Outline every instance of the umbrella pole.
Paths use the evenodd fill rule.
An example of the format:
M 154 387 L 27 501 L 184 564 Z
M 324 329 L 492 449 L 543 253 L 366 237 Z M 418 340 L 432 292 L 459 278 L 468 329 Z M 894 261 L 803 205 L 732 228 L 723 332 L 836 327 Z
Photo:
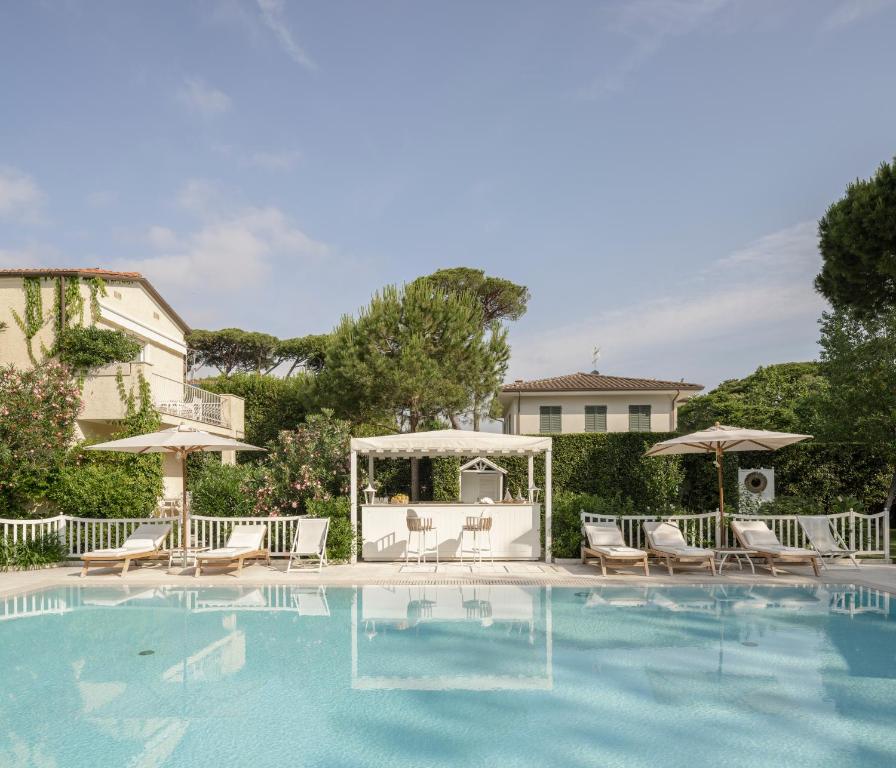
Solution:
M 183 560 L 182 558 L 183 569 L 187 569 L 187 557 L 189 536 L 188 531 L 187 492 L 187 451 L 181 452 L 182 462 L 182 480 L 183 484 L 182 495 L 182 522 L 181 539 Z
M 723 476 L 723 453 L 720 445 L 716 445 L 716 459 L 719 495 L 719 517 L 717 539 L 717 546 L 722 546 L 723 542 L 724 528 L 724 499 Z

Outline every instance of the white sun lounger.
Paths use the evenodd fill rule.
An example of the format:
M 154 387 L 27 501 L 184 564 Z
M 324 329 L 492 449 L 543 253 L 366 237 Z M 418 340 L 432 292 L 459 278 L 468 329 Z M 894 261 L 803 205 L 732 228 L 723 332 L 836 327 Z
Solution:
M 203 563 L 207 565 L 227 567 L 235 563 L 237 567 L 237 575 L 241 574 L 244 561 L 248 559 L 265 559 L 270 564 L 269 551 L 262 546 L 267 530 L 266 525 L 238 524 L 233 527 L 225 547 L 197 553 L 196 557 L 195 576 L 199 577 Z
M 824 560 L 849 559 L 855 567 L 859 569 L 859 565 L 855 557 L 856 551 L 848 549 L 842 537 L 834 530 L 829 517 L 825 515 L 818 516 L 799 516 L 798 520 L 814 550 L 818 553 L 822 567 L 826 567 Z
M 119 563 L 123 564 L 121 574 L 122 578 L 127 572 L 132 561 L 157 556 L 160 552 L 163 543 L 171 530 L 171 525 L 166 523 L 145 523 L 139 525 L 127 538 L 121 547 L 94 550 L 81 556 L 83 563 L 81 578 L 87 575 L 89 566 L 95 566 L 99 565 L 112 566 Z
M 673 564 L 684 565 L 690 564 L 708 567 L 714 576 L 716 574 L 715 565 L 715 555 L 714 550 L 688 545 L 681 531 L 677 525 L 667 521 L 643 522 L 643 528 L 648 540 L 648 552 L 656 557 L 666 565 L 669 574 L 673 575 Z
M 811 565 L 816 576 L 819 576 L 819 553 L 813 550 L 786 546 L 782 545 L 773 531 L 762 520 L 731 520 L 731 528 L 736 538 L 743 548 L 757 552 L 767 563 L 773 576 L 777 575 L 776 564 L 783 563 L 807 563 Z
M 297 530 L 293 541 L 287 570 L 288 574 L 291 570 L 295 561 L 301 561 L 301 557 L 316 557 L 318 561 L 318 571 L 320 571 L 323 565 L 327 565 L 326 544 L 330 519 L 324 516 L 323 518 L 303 518 L 298 521 Z
M 642 565 L 645 575 L 649 575 L 647 556 L 647 552 L 627 546 L 622 533 L 618 526 L 612 523 L 584 523 L 583 528 L 588 542 L 582 544 L 580 553 L 583 564 L 590 558 L 599 559 L 602 575 L 607 576 L 607 566 L 613 567 Z

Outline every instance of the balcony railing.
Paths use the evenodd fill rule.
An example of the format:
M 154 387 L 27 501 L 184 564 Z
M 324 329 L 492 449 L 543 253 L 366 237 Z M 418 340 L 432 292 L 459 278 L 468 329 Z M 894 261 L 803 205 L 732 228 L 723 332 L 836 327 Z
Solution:
M 220 395 L 181 381 L 153 373 L 150 380 L 154 404 L 157 410 L 162 413 L 222 427 L 230 426 L 223 399 Z

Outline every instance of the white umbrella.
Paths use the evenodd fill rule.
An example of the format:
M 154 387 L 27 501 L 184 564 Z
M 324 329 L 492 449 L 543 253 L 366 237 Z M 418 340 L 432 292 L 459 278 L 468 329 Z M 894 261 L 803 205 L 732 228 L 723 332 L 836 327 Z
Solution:
M 720 514 L 724 519 L 724 501 L 722 460 L 724 452 L 773 450 L 811 438 L 811 435 L 748 429 L 721 425 L 717 422 L 714 426 L 707 429 L 657 443 L 645 452 L 645 456 L 655 456 L 676 454 L 711 453 L 715 455 L 718 477 Z
M 181 541 L 183 550 L 183 563 L 185 568 L 187 563 L 188 539 L 187 476 L 187 458 L 190 453 L 203 452 L 220 452 L 234 450 L 247 450 L 258 451 L 264 449 L 226 437 L 216 435 L 184 425 L 180 425 L 166 430 L 134 436 L 89 446 L 86 450 L 115 451 L 139 454 L 154 453 L 172 453 L 182 460 L 183 485 Z

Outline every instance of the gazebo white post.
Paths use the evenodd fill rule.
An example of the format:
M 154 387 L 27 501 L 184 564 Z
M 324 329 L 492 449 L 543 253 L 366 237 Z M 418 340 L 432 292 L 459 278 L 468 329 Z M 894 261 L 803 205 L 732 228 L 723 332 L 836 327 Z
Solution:
M 528 480 L 527 497 L 530 502 L 533 501 L 532 494 L 532 490 L 534 486 L 534 455 L 530 454 L 528 457 Z
M 545 562 L 548 563 L 552 562 L 552 538 L 551 534 L 552 528 L 552 450 L 548 448 L 545 452 Z
M 368 455 L 368 485 L 373 488 L 374 474 L 374 457 L 372 453 Z
M 350 562 L 355 565 L 357 561 L 357 546 L 358 514 L 357 501 L 358 497 L 357 464 L 358 456 L 356 450 L 350 450 L 350 519 L 352 534 L 352 541 Z

